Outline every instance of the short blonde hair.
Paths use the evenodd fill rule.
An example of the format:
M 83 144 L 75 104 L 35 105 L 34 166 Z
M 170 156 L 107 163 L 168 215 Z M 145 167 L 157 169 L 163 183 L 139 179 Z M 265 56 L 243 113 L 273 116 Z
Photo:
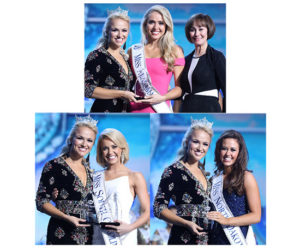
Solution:
M 122 153 L 124 154 L 124 165 L 129 159 L 129 147 L 127 142 L 123 134 L 119 131 L 115 129 L 111 128 L 106 128 L 108 129 L 103 130 L 98 139 L 97 146 L 97 155 L 96 160 L 102 167 L 106 166 L 106 162 L 104 158 L 103 159 L 102 148 L 102 141 L 105 139 L 109 139 L 119 147 L 122 149 Z

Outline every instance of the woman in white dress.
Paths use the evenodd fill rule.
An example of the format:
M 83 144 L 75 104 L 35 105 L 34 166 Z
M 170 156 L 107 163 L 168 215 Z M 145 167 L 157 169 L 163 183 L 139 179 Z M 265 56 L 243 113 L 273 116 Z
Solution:
M 125 138 L 121 132 L 115 129 L 110 128 L 104 130 L 100 135 L 97 146 L 97 162 L 104 167 L 103 178 L 104 181 L 103 190 L 106 194 L 106 203 L 110 211 L 112 220 L 119 223 L 119 226 L 110 225 L 102 229 L 98 226 L 94 233 L 93 244 L 108 244 L 104 239 L 106 234 L 109 235 L 112 231 L 117 233 L 118 238 L 121 245 L 137 245 L 137 228 L 145 224 L 150 217 L 150 202 L 146 182 L 141 172 L 133 172 L 124 165 L 129 159 L 129 148 Z M 133 202 L 137 195 L 141 206 L 140 215 L 133 223 L 130 217 L 130 210 Z

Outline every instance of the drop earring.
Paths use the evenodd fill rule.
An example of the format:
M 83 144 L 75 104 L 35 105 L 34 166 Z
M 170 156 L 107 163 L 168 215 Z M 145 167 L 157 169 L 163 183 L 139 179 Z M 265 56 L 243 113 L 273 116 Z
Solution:
M 125 158 L 124 152 L 122 150 L 121 157 L 121 163 L 124 164 Z

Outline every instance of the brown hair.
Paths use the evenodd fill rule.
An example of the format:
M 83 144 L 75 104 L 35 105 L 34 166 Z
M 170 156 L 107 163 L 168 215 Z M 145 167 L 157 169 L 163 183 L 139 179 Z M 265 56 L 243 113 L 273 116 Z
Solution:
M 220 137 L 216 143 L 215 154 L 215 159 L 214 159 L 216 166 L 215 174 L 219 173 L 219 172 L 225 170 L 220 158 L 220 153 L 224 139 L 231 138 L 237 140 L 239 147 L 239 153 L 237 158 L 233 166 L 231 171 L 224 181 L 224 188 L 230 193 L 234 191 L 239 195 L 244 194 L 244 177 L 245 171 L 248 171 L 247 166 L 249 158 L 248 150 L 247 149 L 246 144 L 242 135 L 238 131 L 232 130 L 226 130 Z
M 199 13 L 192 16 L 190 18 L 187 22 L 185 26 L 185 33 L 188 40 L 188 41 L 192 43 L 189 32 L 194 22 L 194 21 L 198 21 L 202 24 L 201 25 L 207 28 L 207 39 L 210 39 L 214 34 L 216 29 L 215 24 L 211 18 L 210 16 L 203 14 Z

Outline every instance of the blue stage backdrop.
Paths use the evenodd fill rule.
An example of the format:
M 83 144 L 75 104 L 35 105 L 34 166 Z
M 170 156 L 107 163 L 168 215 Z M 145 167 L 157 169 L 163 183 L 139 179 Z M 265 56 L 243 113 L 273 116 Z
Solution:
M 252 226 L 258 243 L 262 245 L 266 244 L 266 116 L 263 114 L 177 114 L 151 114 L 151 167 L 150 189 L 151 211 L 151 238 L 157 228 L 166 226 L 165 222 L 154 217 L 153 214 L 153 202 L 160 180 L 163 170 L 177 160 L 177 153 L 180 148 L 183 137 L 187 129 L 190 124 L 191 118 L 198 119 L 205 117 L 210 121 L 214 123 L 213 128 L 214 134 L 210 148 L 206 156 L 206 164 L 205 169 L 213 175 L 214 167 L 214 151 L 216 142 L 219 137 L 225 130 L 234 129 L 242 133 L 245 139 L 249 154 L 249 162 L 248 167 L 253 173 L 258 183 L 260 192 L 262 212 L 261 222 Z
M 145 114 L 136 115 L 132 114 L 125 115 L 121 114 L 112 114 L 108 115 L 104 114 L 92 114 L 91 118 L 98 120 L 98 130 L 100 134 L 105 128 L 114 128 L 122 132 L 128 143 L 130 151 L 129 154 L 130 159 L 126 164 L 127 167 L 134 171 L 138 171 L 142 173 L 147 181 L 148 191 L 150 190 L 149 182 L 150 156 L 149 157 L 150 149 L 150 120 L 149 115 Z M 35 117 L 35 164 L 35 190 L 37 190 L 42 169 L 46 162 L 60 155 L 60 152 L 69 133 L 75 121 L 75 114 L 49 113 L 37 113 Z M 45 244 L 46 240 L 47 225 L 50 217 L 36 210 L 35 235 L 35 245 Z M 103 169 L 96 161 L 96 144 L 95 144 L 90 154 L 91 168 L 97 170 Z M 139 203 L 136 198 L 132 208 L 135 216 L 139 214 Z M 77 114 L 77 116 L 82 116 L 87 114 Z
M 174 25 L 174 36 L 177 44 L 183 48 L 185 56 L 192 52 L 195 46 L 187 41 L 184 29 L 186 21 L 194 14 L 199 13 L 208 14 L 214 21 L 216 25 L 216 31 L 214 36 L 208 41 L 211 46 L 220 51 L 226 56 L 226 4 L 187 4 L 183 3 L 179 4 L 170 4 L 162 3 L 162 5 L 168 9 L 171 13 Z M 130 33 L 127 40 L 126 46 L 128 48 L 134 44 L 141 42 L 141 33 L 140 24 L 144 14 L 153 4 L 120 4 L 85 4 L 85 59 L 91 51 L 95 49 L 98 41 L 102 34 L 103 25 L 107 16 L 107 10 L 113 10 L 119 7 L 123 9 L 128 10 L 128 14 L 131 19 Z M 92 99 L 85 98 L 85 112 L 89 112 L 93 101 Z M 174 86 L 173 79 L 170 86 Z

